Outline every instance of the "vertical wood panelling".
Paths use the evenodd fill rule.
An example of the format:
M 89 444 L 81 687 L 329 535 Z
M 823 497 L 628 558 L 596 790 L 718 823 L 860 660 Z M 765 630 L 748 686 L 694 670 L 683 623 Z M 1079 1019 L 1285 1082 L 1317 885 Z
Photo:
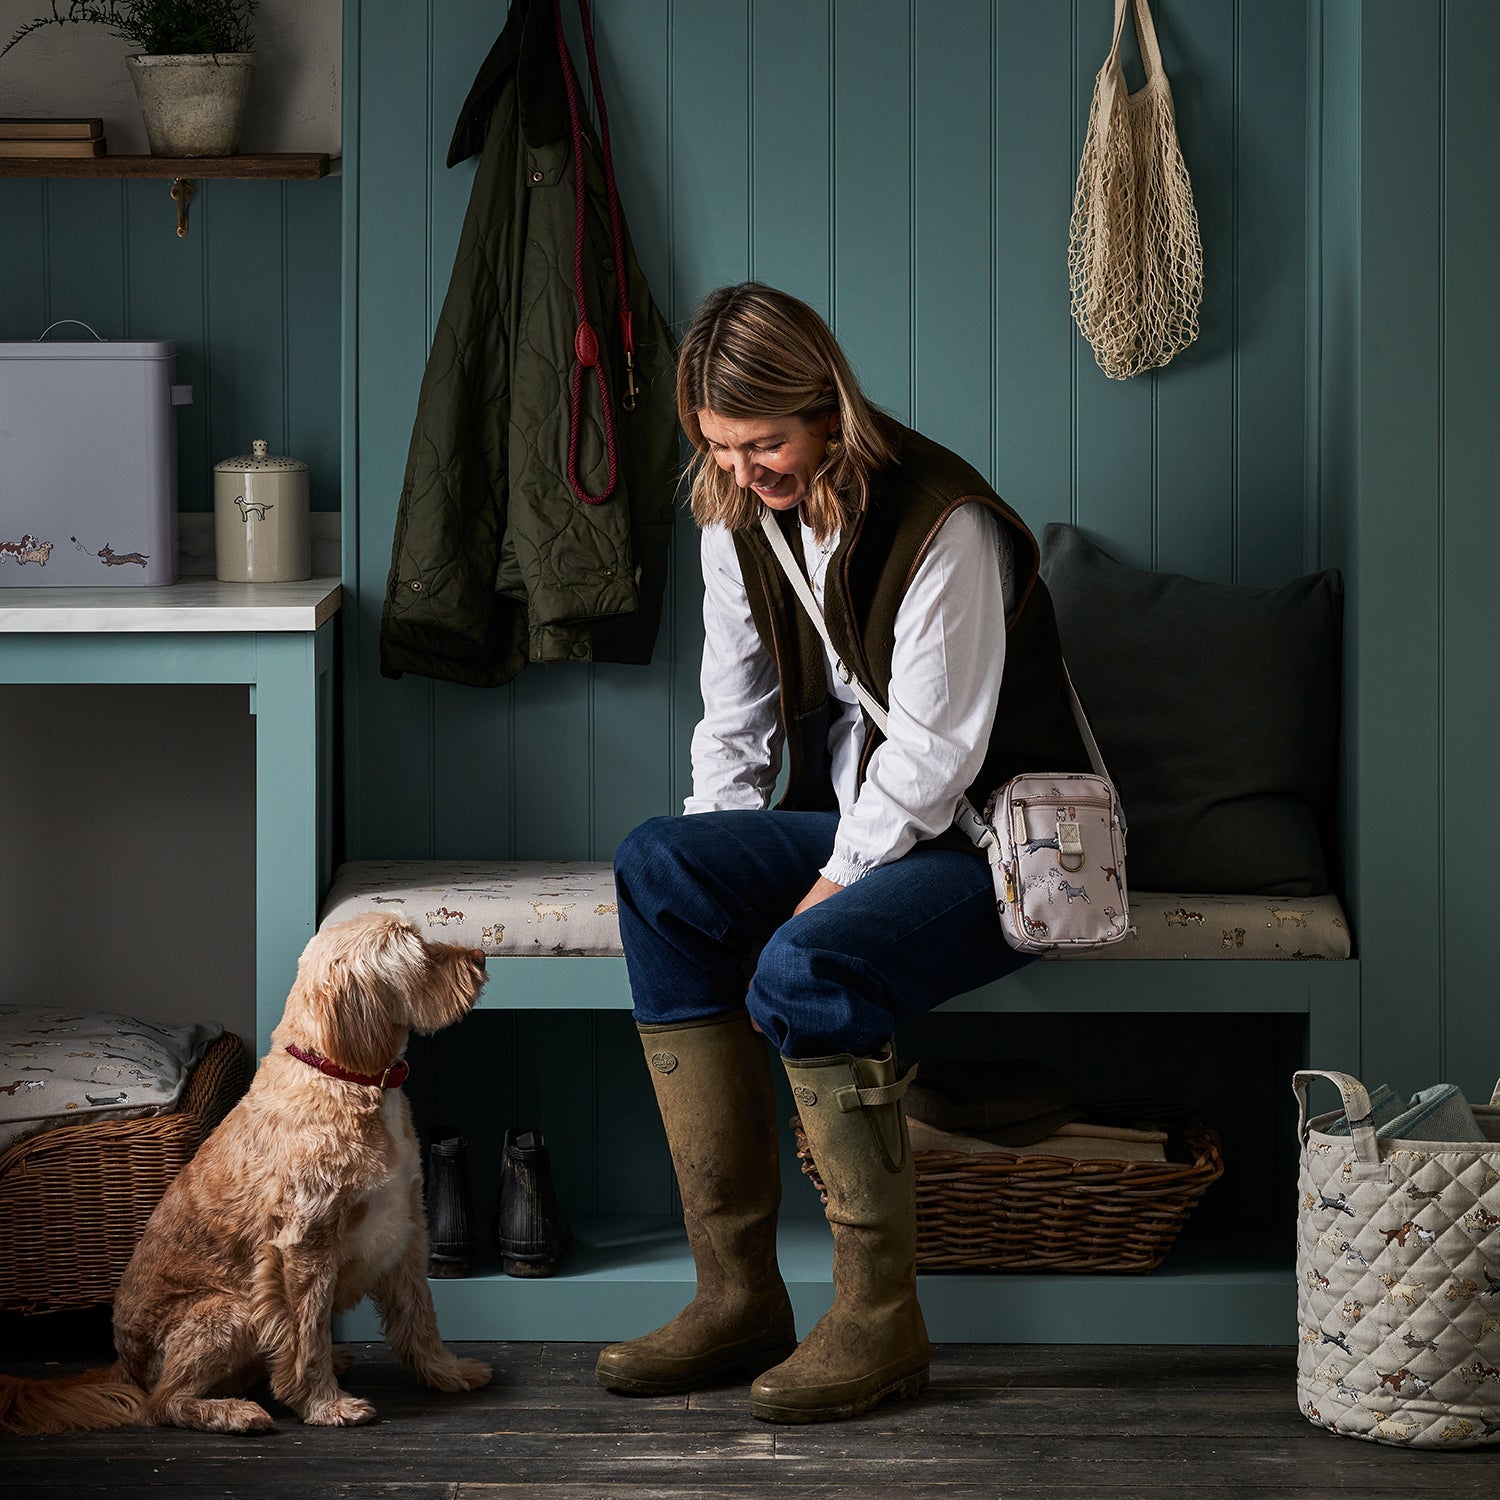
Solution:
M 48 320 L 75 319 L 89 324 L 102 339 L 117 339 L 123 337 L 127 305 L 126 258 L 120 222 L 124 183 L 66 179 L 49 181 L 46 197 L 49 301 Z M 88 333 L 76 327 L 62 327 L 51 336 L 63 340 L 88 339 Z M 106 232 L 98 236 L 101 213 Z
M 267 355 L 283 346 L 282 322 L 285 310 L 284 215 L 283 184 L 276 182 L 238 183 L 242 191 L 214 196 L 203 215 L 209 273 L 206 332 L 209 367 L 216 385 L 208 426 L 209 452 L 219 458 L 248 453 L 253 438 L 267 438 L 272 453 L 287 453 L 286 362 Z
M 993 67 L 995 207 L 992 260 L 995 305 L 995 485 L 1040 537 L 1047 522 L 1071 520 L 1073 476 L 1073 348 L 1077 335 L 1071 319 L 1067 248 L 1077 157 L 1074 150 L 1072 89 L 1058 84 L 1072 79 L 1073 15 L 1069 5 L 1036 6 L 1029 0 L 1001 0 L 996 11 Z
M 905 314 L 912 295 L 909 224 L 911 216 L 911 108 L 908 45 L 910 16 L 908 0 L 834 0 L 833 75 L 837 89 L 833 123 L 833 327 L 870 399 L 905 422 L 910 416 L 909 324 Z
M 44 180 L 0 180 L 0 298 L 0 338 L 10 341 L 36 338 L 47 324 L 49 258 L 47 252 L 48 218 L 47 195 L 50 184 Z
M 913 153 L 915 169 L 912 328 L 914 343 L 914 422 L 922 432 L 956 451 L 988 476 L 992 460 L 991 439 L 993 340 L 991 253 L 991 13 L 982 0 L 957 0 L 939 9 L 916 6 Z
M 215 452 L 210 441 L 210 417 L 216 397 L 208 339 L 208 239 L 199 209 L 208 207 L 208 188 L 232 188 L 235 184 L 201 184 L 206 196 L 191 204 L 190 235 L 184 240 L 175 235 L 175 207 L 169 199 L 169 183 L 150 180 L 126 183 L 122 229 L 130 297 L 127 336 L 137 339 L 170 339 L 177 344 L 176 380 L 193 388 L 193 401 L 176 410 L 179 509 L 202 512 L 212 507 L 212 464 L 232 454 L 249 452 L 248 439 L 231 449 Z M 234 374 L 235 365 L 227 360 L 220 368 L 225 377 Z M 336 410 L 324 406 L 323 417 L 336 419 Z M 324 264 L 332 258 L 325 248 Z
M 807 301 L 826 318 L 830 317 L 831 167 L 830 105 L 836 103 L 836 81 L 830 69 L 829 14 L 831 0 L 757 0 L 752 9 L 749 77 L 751 132 L 750 186 L 753 276 Z
M 698 301 L 713 287 L 743 280 L 749 273 L 749 78 L 742 62 L 750 46 L 749 0 L 729 0 L 710 6 L 695 0 L 671 0 L 669 15 L 671 62 L 670 222 L 672 238 L 671 314 L 678 327 L 686 323 Z M 674 657 L 672 668 L 671 742 L 673 747 L 672 806 L 662 811 L 676 811 L 691 788 L 690 735 L 702 709 L 698 672 L 702 646 L 701 595 L 697 532 L 685 511 L 679 514 L 673 541 Z
M 671 158 L 669 0 L 618 0 L 595 7 L 595 32 L 608 111 L 617 179 L 631 240 L 657 306 L 666 317 L 671 280 L 668 163 Z M 589 845 L 594 858 L 609 858 L 628 831 L 649 816 L 673 809 L 671 728 L 677 640 L 675 622 L 677 591 L 669 579 L 657 645 L 651 664 L 644 668 L 599 663 L 593 667 L 593 757 L 590 780 L 595 792 Z
M 1154 450 L 1156 374 L 1148 373 L 1126 381 L 1108 380 L 1099 368 L 1087 341 L 1075 332 L 1073 345 L 1074 377 L 1075 514 L 1079 525 L 1104 537 L 1118 557 L 1147 568 L 1154 564 Z M 1070 155 L 1076 167 L 1085 137 L 1095 78 L 1109 51 L 1113 16 L 1112 0 L 1074 0 L 1076 49 L 1073 66 L 1075 96 L 1074 135 Z M 1131 25 L 1126 21 L 1127 84 L 1140 87 L 1141 76 Z M 1171 34 L 1164 24 L 1158 28 L 1165 43 Z
M 1308 309 L 1300 272 L 1308 256 L 1304 180 L 1296 169 L 1304 156 L 1308 59 L 1305 0 L 1237 0 L 1237 108 L 1233 117 L 1235 174 L 1234 272 L 1235 330 L 1234 550 L 1237 582 L 1269 587 L 1321 565 L 1316 551 L 1305 548 L 1306 518 L 1317 509 L 1306 497 L 1306 449 L 1316 429 L 1305 430 L 1306 362 L 1302 356 Z
M 1200 313 L 1200 335 L 1156 380 L 1156 567 L 1222 582 L 1232 582 L 1234 570 L 1234 384 L 1237 372 L 1235 198 L 1236 0 L 1181 0 L 1153 5 L 1165 70 L 1171 85 L 1178 132 L 1193 191 L 1204 261 L 1204 292 Z M 1293 257 L 1288 269 L 1300 274 L 1300 263 Z
M 1362 7 L 1361 127 L 1359 508 L 1361 516 L 1389 518 L 1382 524 L 1360 524 L 1358 563 L 1360 598 L 1354 623 L 1360 641 L 1359 698 L 1354 724 L 1364 818 L 1404 803 L 1412 786 L 1437 789 L 1442 765 L 1440 483 L 1442 278 L 1441 65 L 1436 7 L 1415 10 L 1394 0 L 1369 0 Z M 1363 933 L 1364 1064 L 1370 1078 L 1437 1080 L 1440 1076 L 1442 886 L 1441 815 L 1406 823 L 1400 838 L 1365 838 L 1359 857 L 1366 891 L 1401 891 L 1402 921 L 1392 924 L 1366 905 Z
M 511 747 L 514 698 L 511 688 L 483 691 L 444 683 L 432 684 L 433 852 L 440 856 L 491 858 L 512 854 L 514 847 Z M 487 55 L 497 31 L 495 6 L 486 0 L 454 0 L 428 10 L 430 97 L 425 126 L 427 213 L 430 237 L 425 289 L 428 344 L 441 316 L 476 171 L 477 157 L 447 168 L 446 156 L 454 127 L 480 60 Z M 483 788 L 482 795 L 469 796 L 444 795 L 443 787 Z M 411 416 L 407 415 L 405 431 L 411 433 Z
M 1500 834 L 1500 814 L 1492 799 L 1473 796 L 1476 768 L 1492 765 L 1500 714 L 1493 657 L 1496 617 L 1492 536 L 1496 482 L 1493 456 L 1495 352 L 1500 345 L 1500 306 L 1493 280 L 1494 247 L 1500 243 L 1500 196 L 1493 145 L 1493 59 L 1500 54 L 1500 10 L 1486 0 L 1447 0 L 1444 67 L 1442 391 L 1441 642 L 1443 837 L 1442 899 L 1443 927 L 1442 980 L 1446 1007 L 1441 1076 L 1459 1081 L 1471 1099 L 1485 1100 L 1500 1069 L 1500 1007 L 1495 1006 L 1486 873 Z
M 383 679 L 378 672 L 378 630 L 397 507 L 416 399 L 430 343 L 426 292 L 429 281 L 428 175 L 431 169 L 427 4 L 370 8 L 360 16 L 359 243 L 357 514 L 349 519 L 358 527 L 357 596 L 351 603 L 357 612 L 358 649 L 349 692 L 360 701 L 348 754 L 357 760 L 360 803 L 349 815 L 350 854 L 424 858 L 433 852 L 432 683 L 422 678 Z
M 338 510 L 340 505 L 339 385 L 341 312 L 339 294 L 340 194 L 336 183 L 289 181 L 283 185 L 285 294 L 283 318 L 287 453 L 308 463 L 310 500 L 313 510 Z M 215 452 L 214 462 L 229 455 Z

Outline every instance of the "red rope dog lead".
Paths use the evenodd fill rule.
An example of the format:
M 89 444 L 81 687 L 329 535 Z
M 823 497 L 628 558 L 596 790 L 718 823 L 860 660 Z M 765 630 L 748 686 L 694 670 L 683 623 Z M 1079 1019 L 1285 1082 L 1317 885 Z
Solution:
M 572 372 L 567 477 L 575 496 L 585 504 L 599 504 L 611 496 L 617 482 L 618 462 L 613 414 L 597 335 L 589 320 L 584 285 L 584 252 L 586 219 L 585 144 L 577 82 L 564 31 L 561 0 L 554 0 L 557 45 L 567 94 L 571 126 L 575 183 L 574 279 L 578 318 L 574 341 L 575 362 Z M 626 263 L 619 201 L 613 168 L 606 109 L 595 51 L 587 0 L 578 0 L 594 98 L 598 113 L 603 172 L 607 193 L 618 291 L 620 333 L 625 356 L 627 388 L 621 404 L 630 412 L 636 405 L 633 328 L 626 281 Z M 608 480 L 601 494 L 589 495 L 578 473 L 583 374 L 586 368 L 593 368 L 601 404 L 608 462 Z

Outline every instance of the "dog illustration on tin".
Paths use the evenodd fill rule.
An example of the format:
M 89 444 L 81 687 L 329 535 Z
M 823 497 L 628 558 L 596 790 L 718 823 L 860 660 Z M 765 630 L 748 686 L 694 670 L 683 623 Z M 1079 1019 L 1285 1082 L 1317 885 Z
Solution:
M 149 555 L 136 552 L 116 554 L 110 544 L 106 545 L 96 553 L 106 567 L 115 567 L 133 564 L 146 568 L 149 563 Z
M 274 502 L 247 502 L 243 495 L 235 496 L 234 503 L 239 508 L 241 523 L 248 524 L 252 513 L 257 520 L 265 520 L 269 509 L 274 508 Z
M 53 542 L 42 542 L 29 532 L 24 534 L 16 541 L 0 541 L 0 558 L 13 558 L 20 567 L 33 562 L 40 567 L 45 567 L 53 549 Z

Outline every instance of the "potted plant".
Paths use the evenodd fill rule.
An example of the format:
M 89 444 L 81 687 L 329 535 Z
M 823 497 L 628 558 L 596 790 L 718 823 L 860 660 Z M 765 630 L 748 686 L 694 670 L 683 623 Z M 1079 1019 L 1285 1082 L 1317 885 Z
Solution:
M 250 21 L 258 0 L 51 0 L 51 12 L 22 25 L 0 51 L 1 56 L 33 31 L 54 24 L 91 24 L 104 26 L 140 51 L 127 58 L 152 154 L 164 157 L 216 157 L 236 154 L 255 61 Z

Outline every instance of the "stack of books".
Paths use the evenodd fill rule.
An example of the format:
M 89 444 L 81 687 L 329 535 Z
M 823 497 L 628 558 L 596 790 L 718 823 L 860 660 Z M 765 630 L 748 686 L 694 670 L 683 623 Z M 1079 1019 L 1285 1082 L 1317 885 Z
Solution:
M 0 118 L 0 158 L 34 158 L 101 157 L 107 154 L 102 120 L 98 118 Z

